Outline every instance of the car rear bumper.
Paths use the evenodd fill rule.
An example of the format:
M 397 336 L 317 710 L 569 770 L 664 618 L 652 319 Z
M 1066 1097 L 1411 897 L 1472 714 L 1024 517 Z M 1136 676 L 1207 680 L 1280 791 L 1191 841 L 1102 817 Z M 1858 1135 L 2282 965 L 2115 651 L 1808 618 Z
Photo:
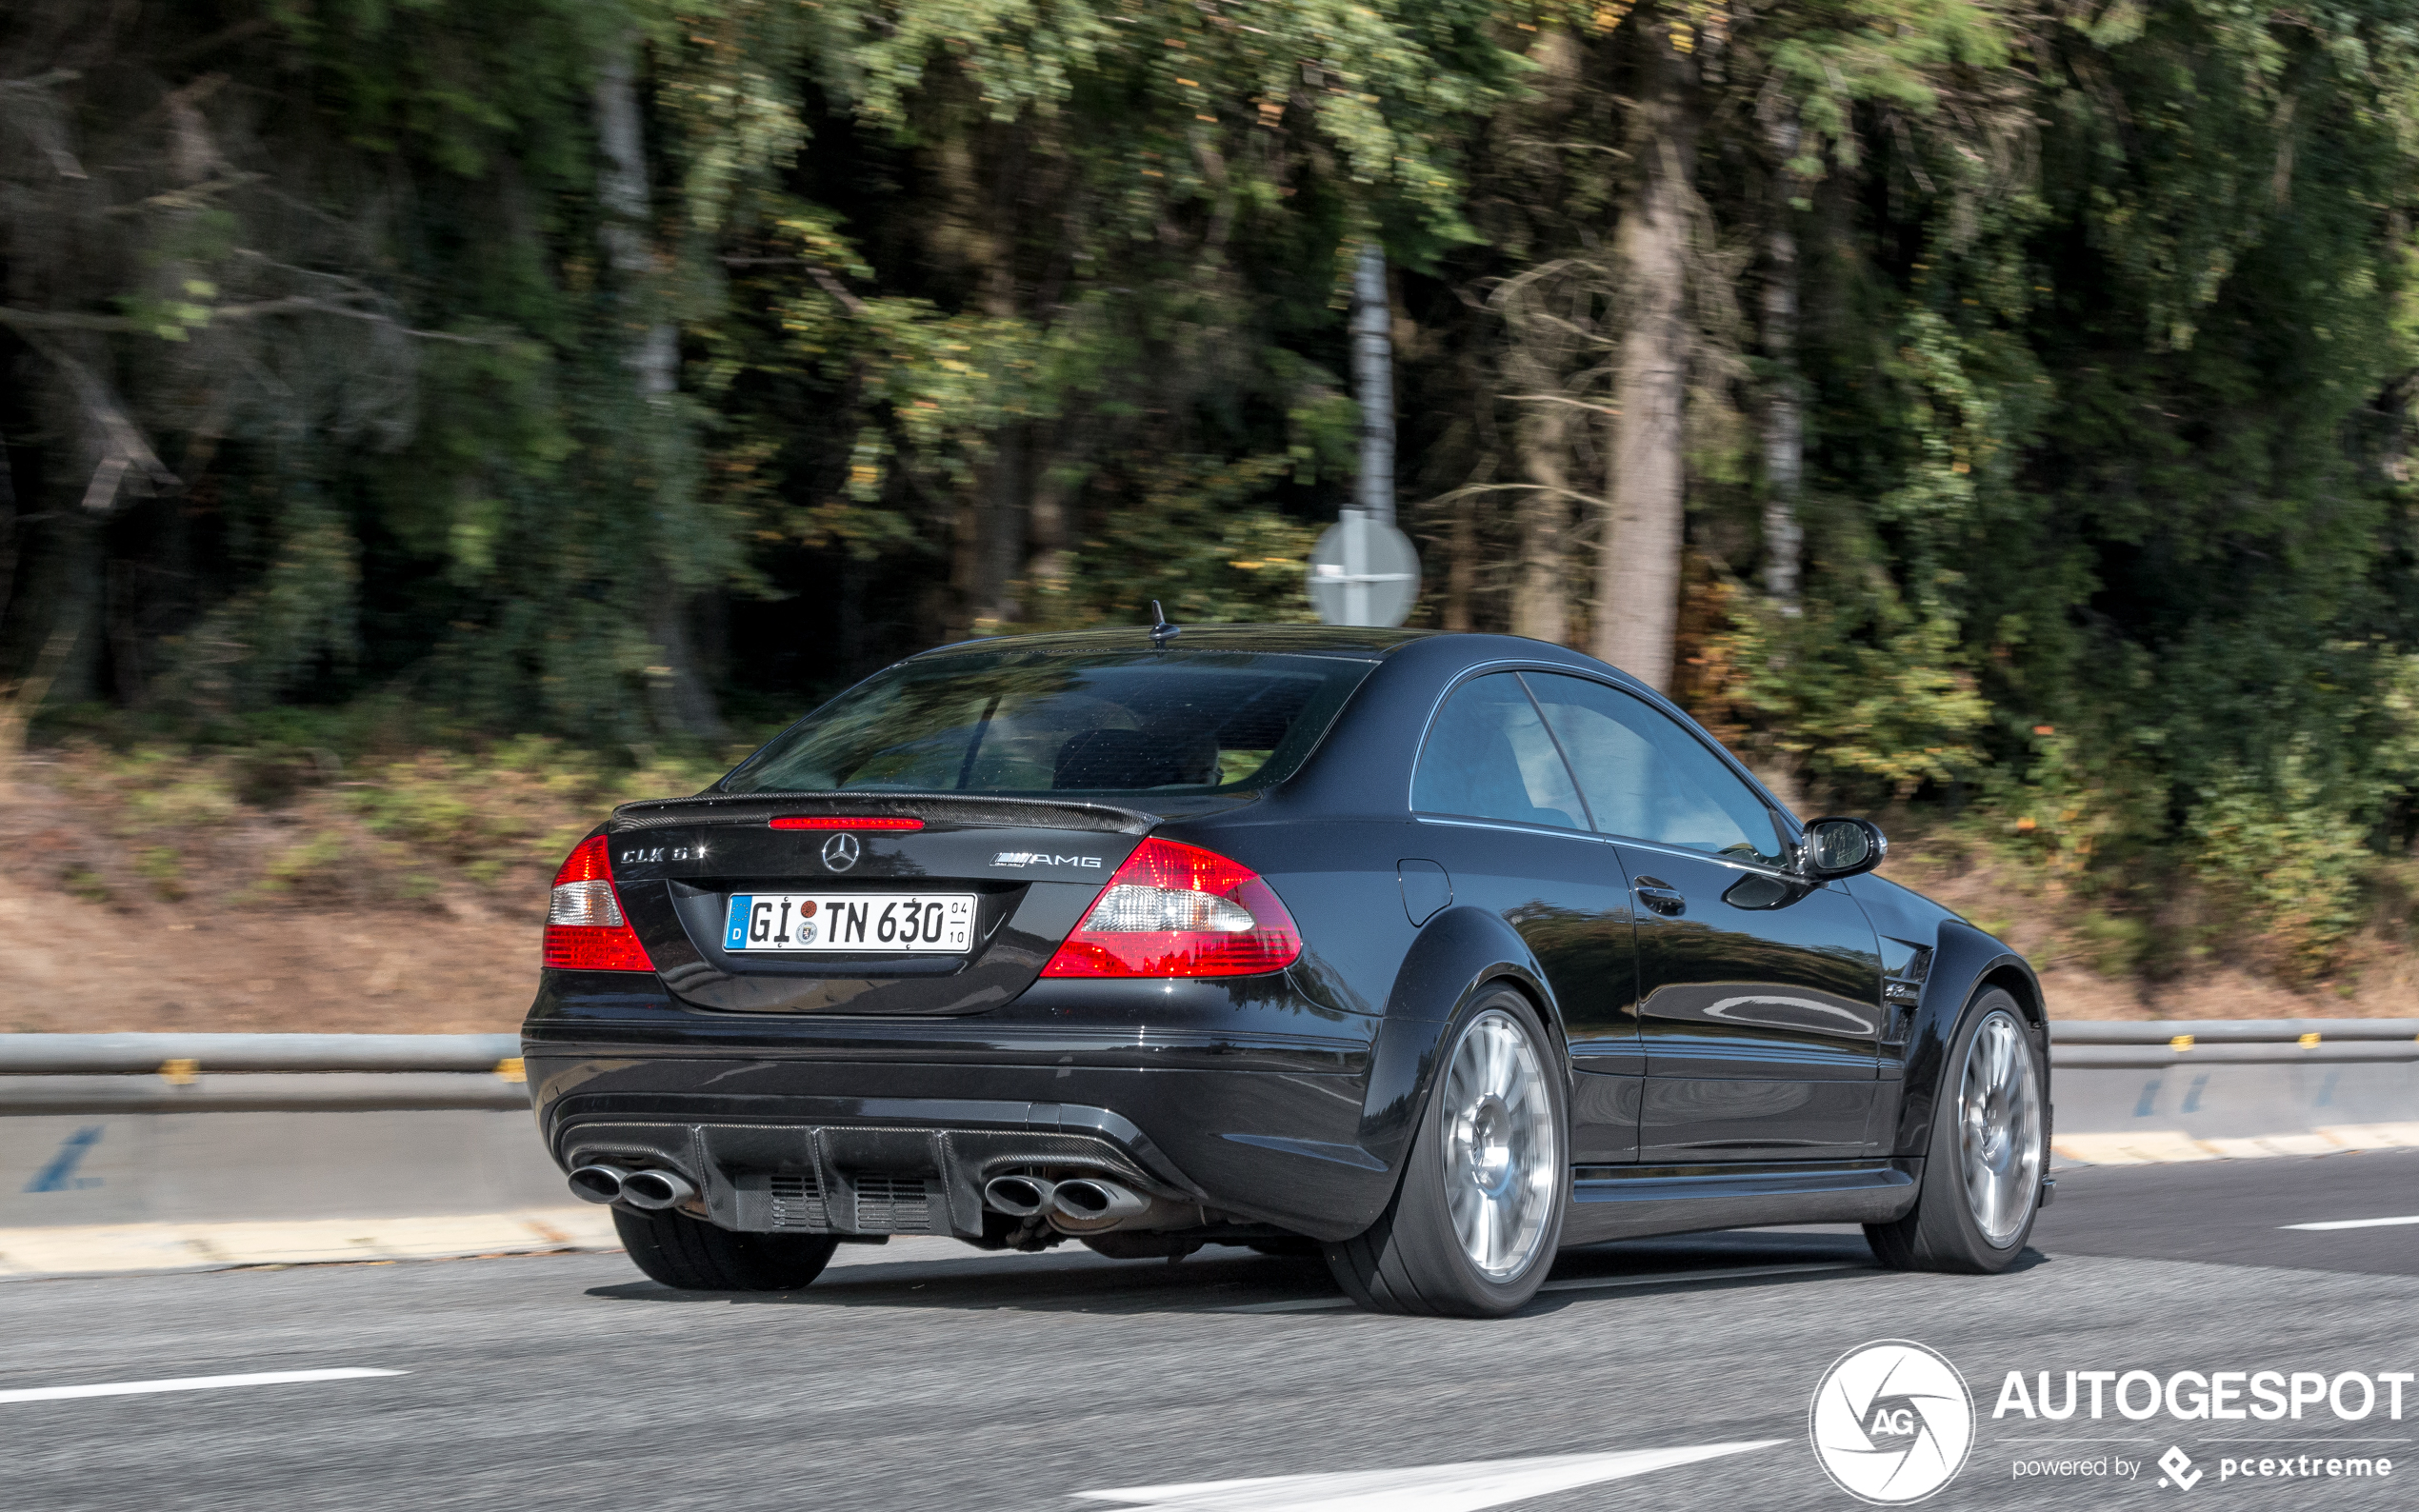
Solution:
M 702 1013 L 619 980 L 554 973 L 524 1030 L 524 1061 L 548 1149 L 566 1170 L 590 1162 L 676 1170 L 698 1186 L 705 1214 L 721 1226 L 750 1231 L 984 1235 L 982 1183 L 1010 1169 L 1097 1174 L 1225 1217 L 1326 1239 L 1348 1238 L 1371 1223 L 1392 1190 L 1389 1158 L 1363 1146 L 1375 1021 L 1314 1010 L 1265 986 L 1240 1001 L 1229 984 L 1050 984 L 988 1015 L 915 1020 Z

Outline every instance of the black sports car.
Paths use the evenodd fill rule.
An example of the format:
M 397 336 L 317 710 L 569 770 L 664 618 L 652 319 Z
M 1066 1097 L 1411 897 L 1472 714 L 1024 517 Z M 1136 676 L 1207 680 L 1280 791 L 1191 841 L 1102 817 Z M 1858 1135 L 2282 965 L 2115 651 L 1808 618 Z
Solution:
M 1798 820 L 1672 704 L 1601 662 L 1516 637 L 1287 627 L 1163 627 L 983 640 L 911 656 L 843 692 L 696 797 L 628 805 L 578 846 L 556 878 L 524 1053 L 544 1136 L 580 1195 L 608 1204 L 638 1266 L 674 1288 L 786 1289 L 810 1282 L 841 1243 L 919 1233 L 1030 1250 L 1075 1238 L 1110 1256 L 1181 1255 L 1209 1242 L 1320 1252 L 1357 1303 L 1391 1312 L 1500 1315 L 1530 1298 L 1560 1245 L 1745 1224 L 1860 1222 L 1886 1264 L 1988 1273 L 2013 1260 L 2048 1190 L 2049 1089 L 2042 992 L 2022 958 L 1944 908 L 1872 874 L 1886 842 L 1864 819 Z

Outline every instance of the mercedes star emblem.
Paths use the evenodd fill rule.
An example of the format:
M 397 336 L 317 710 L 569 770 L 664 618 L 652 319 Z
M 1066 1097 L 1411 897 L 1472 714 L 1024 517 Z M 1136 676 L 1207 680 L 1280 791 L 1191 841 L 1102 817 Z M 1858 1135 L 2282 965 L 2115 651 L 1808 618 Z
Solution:
M 821 857 L 827 867 L 835 872 L 846 871 L 854 866 L 860 859 L 861 846 L 856 835 L 847 832 L 840 832 L 827 840 L 821 850 Z

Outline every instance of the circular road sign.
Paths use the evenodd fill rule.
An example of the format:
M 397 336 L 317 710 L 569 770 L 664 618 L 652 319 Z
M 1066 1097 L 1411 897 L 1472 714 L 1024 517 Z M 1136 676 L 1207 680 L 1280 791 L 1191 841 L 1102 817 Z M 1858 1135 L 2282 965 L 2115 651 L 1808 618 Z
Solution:
M 1342 626 L 1396 627 L 1404 623 L 1416 602 L 1420 579 L 1417 552 L 1404 532 L 1359 510 L 1344 510 L 1338 522 L 1322 535 L 1311 556 L 1308 577 L 1309 598 L 1324 623 Z

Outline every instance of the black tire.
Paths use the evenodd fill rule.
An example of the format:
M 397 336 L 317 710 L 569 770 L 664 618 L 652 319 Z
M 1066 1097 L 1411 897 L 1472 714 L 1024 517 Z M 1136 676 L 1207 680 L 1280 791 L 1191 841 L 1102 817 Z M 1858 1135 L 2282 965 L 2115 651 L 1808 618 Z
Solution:
M 2006 990 L 1992 987 L 1975 996 L 1949 1043 L 1935 1098 L 1935 1109 L 1916 1205 L 1898 1221 L 1864 1225 L 1876 1260 L 1889 1269 L 1989 1275 L 2006 1269 L 2023 1252 L 2039 1211 L 2040 1180 L 2047 1170 L 2049 1125 L 2042 1032 Z M 1994 1019 L 2013 1022 L 2012 1049 L 2027 1059 L 2035 1111 L 2026 1131 L 2014 1137 L 2035 1142 L 2029 1178 L 2013 1184 L 2022 1203 L 2021 1222 L 1993 1239 L 1976 1216 L 1962 1138 L 1963 1092 L 1969 1050 Z
M 1289 1258 L 1315 1258 L 1322 1255 L 1324 1246 L 1318 1241 L 1305 1237 L 1287 1237 L 1274 1239 L 1253 1240 L 1247 1243 L 1248 1249 L 1266 1256 Z
M 1529 1301 L 1552 1265 L 1569 1197 L 1569 1122 L 1562 1057 L 1525 998 L 1501 988 L 1484 993 L 1459 1017 L 1448 1038 L 1394 1195 L 1375 1224 L 1358 1237 L 1324 1245 L 1324 1256 L 1337 1283 L 1357 1304 L 1368 1310 L 1397 1314 L 1495 1317 L 1514 1312 Z M 1451 1176 L 1454 1112 L 1447 1108 L 1448 1084 L 1461 1048 L 1482 1023 L 1513 1025 L 1534 1058 L 1551 1149 L 1520 1164 L 1512 1182 L 1538 1193 L 1526 1212 L 1542 1212 L 1523 1253 L 1505 1274 L 1491 1275 L 1472 1257 L 1457 1230 L 1449 1182 Z M 1526 1132 L 1533 1155 L 1537 1124 L 1526 1113 L 1507 1118 Z M 1516 1100 L 1523 1110 L 1530 1106 L 1526 1096 Z
M 650 1279 L 672 1289 L 705 1291 L 784 1291 L 807 1286 L 824 1269 L 838 1245 L 835 1238 L 806 1235 L 743 1233 L 729 1231 L 673 1210 L 641 1212 L 617 1204 L 612 1210 L 615 1226 L 632 1262 Z

